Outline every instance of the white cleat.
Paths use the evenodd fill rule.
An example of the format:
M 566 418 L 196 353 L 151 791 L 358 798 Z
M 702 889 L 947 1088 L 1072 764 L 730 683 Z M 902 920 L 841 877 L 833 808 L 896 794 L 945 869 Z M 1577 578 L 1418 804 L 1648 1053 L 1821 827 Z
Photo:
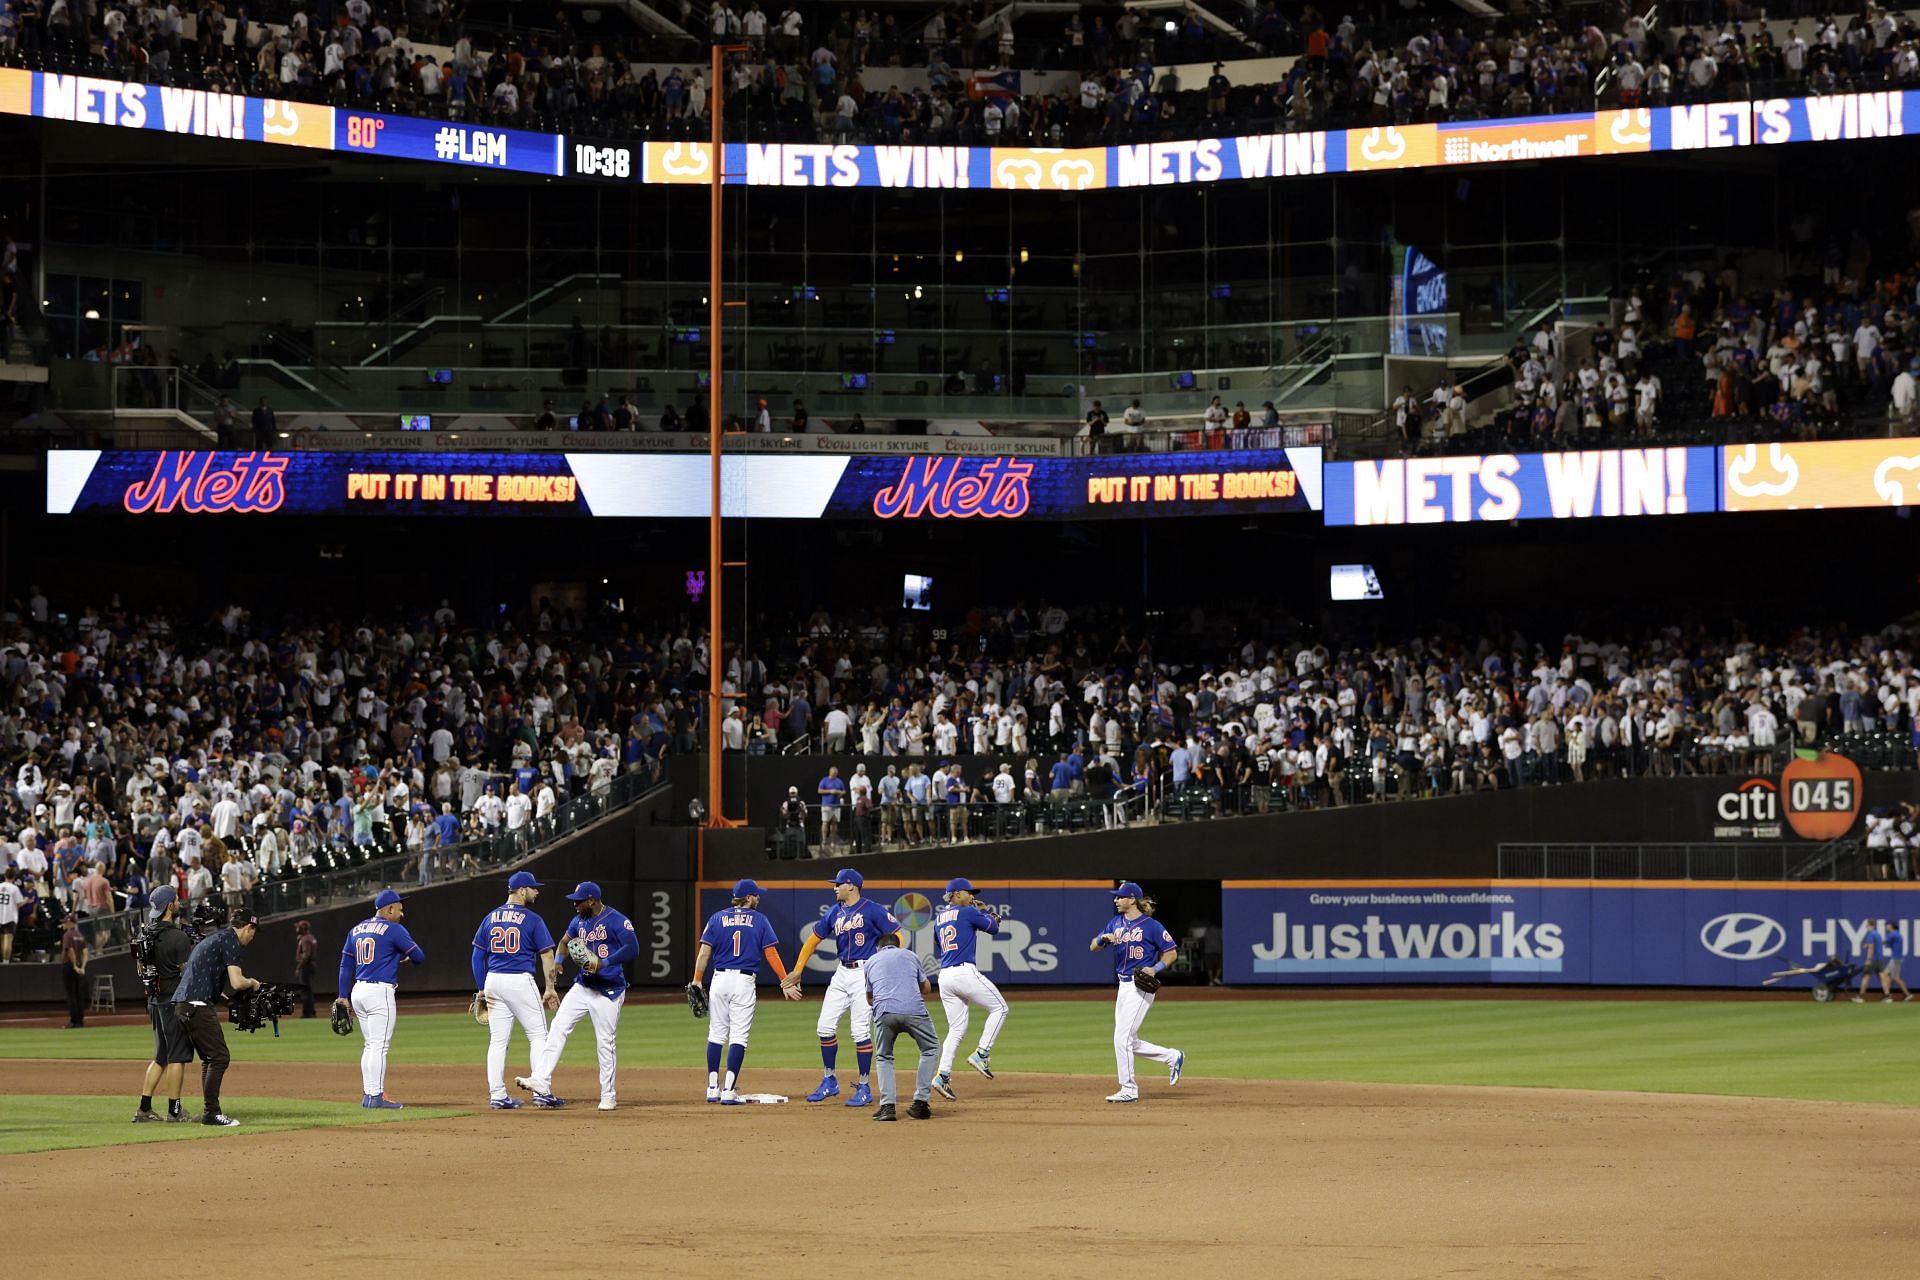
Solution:
M 720 1105 L 727 1106 L 743 1105 L 743 1100 L 739 1098 L 736 1091 L 732 1089 L 721 1090 L 719 1101 Z
M 604 1112 L 609 1112 L 617 1109 L 617 1101 L 615 1097 L 610 1096 L 601 1098 L 598 1105 L 598 1110 Z
M 542 1090 L 537 1088 L 531 1077 L 513 1077 L 513 1084 L 518 1088 L 532 1093 L 550 1092 L 550 1090 Z
M 1137 1102 L 1139 1096 L 1137 1092 L 1122 1090 L 1106 1097 L 1106 1101 L 1110 1103 L 1128 1103 Z
M 710 1087 L 706 1088 L 705 1097 L 705 1102 L 712 1104 L 717 1104 L 721 1098 L 721 1092 L 718 1087 Z

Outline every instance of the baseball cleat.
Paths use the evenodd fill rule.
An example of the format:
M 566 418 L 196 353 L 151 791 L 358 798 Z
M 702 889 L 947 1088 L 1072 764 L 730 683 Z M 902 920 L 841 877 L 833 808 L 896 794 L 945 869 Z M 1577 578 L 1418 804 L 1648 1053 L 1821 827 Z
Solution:
M 1106 1101 L 1110 1103 L 1130 1103 L 1138 1101 L 1138 1093 L 1133 1091 L 1122 1090 L 1106 1097 Z
M 382 1094 L 378 1095 L 370 1095 L 362 1103 L 363 1107 L 370 1109 L 389 1109 L 393 1110 L 404 1109 L 404 1105 Z
M 933 1086 L 943 1097 L 950 1101 L 957 1101 L 957 1098 L 951 1087 L 950 1078 L 950 1073 L 939 1073 L 934 1079 Z
M 613 1097 L 603 1097 L 599 1102 L 597 1110 L 604 1112 L 612 1111 L 617 1109 L 617 1100 Z
M 709 1087 L 705 1093 L 705 1101 L 708 1103 L 718 1103 L 721 1098 L 721 1090 L 717 1087 Z
M 932 1113 L 928 1102 L 924 1100 L 916 1100 L 908 1108 L 907 1114 L 911 1119 L 923 1120 L 932 1118 Z
M 819 1086 L 806 1097 L 809 1102 L 817 1103 L 839 1095 L 840 1090 L 835 1076 L 831 1074 L 824 1076 Z
M 184 1123 L 189 1122 L 190 1118 L 183 1110 L 182 1112 L 170 1112 L 165 1118 L 165 1123 Z
M 491 1109 L 500 1110 L 520 1109 L 523 1105 L 519 1100 L 509 1097 L 490 1099 L 489 1105 Z
M 1852 1002 L 1859 1003 L 1864 1003 L 1864 996 L 1856 995 L 1851 998 Z
M 849 1107 L 865 1107 L 873 1104 L 873 1098 L 868 1084 L 858 1084 L 845 1105 Z
M 987 1055 L 977 1049 L 966 1060 L 967 1064 L 972 1067 L 986 1078 L 993 1079 L 994 1075 L 989 1063 Z
M 199 1123 L 211 1127 L 238 1127 L 240 1122 L 222 1113 L 206 1113 Z
M 886 1103 L 879 1106 L 876 1110 L 872 1118 L 876 1121 L 892 1122 L 897 1120 L 895 1104 Z
M 535 1093 L 531 1100 L 534 1107 L 548 1109 L 560 1109 L 566 1105 L 564 1100 L 549 1093 Z
M 513 1077 L 513 1083 L 515 1087 L 536 1094 L 544 1091 L 537 1089 L 531 1077 Z
M 136 1111 L 131 1123 L 140 1124 L 157 1123 L 162 1122 L 162 1117 L 151 1111 Z
M 729 1089 L 722 1091 L 719 1099 L 720 1105 L 729 1106 L 745 1105 L 735 1090 Z
M 1176 1059 L 1170 1067 L 1169 1080 L 1170 1085 L 1177 1085 L 1180 1080 L 1184 1065 L 1184 1051 L 1176 1051 Z

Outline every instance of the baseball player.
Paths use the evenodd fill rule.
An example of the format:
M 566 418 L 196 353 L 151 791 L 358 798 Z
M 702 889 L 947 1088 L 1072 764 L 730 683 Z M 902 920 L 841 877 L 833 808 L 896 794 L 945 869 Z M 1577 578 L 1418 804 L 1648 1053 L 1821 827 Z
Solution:
M 690 986 L 699 987 L 709 961 L 714 961 L 714 976 L 711 990 L 707 1052 L 708 1076 L 706 1102 L 740 1106 L 737 1085 L 746 1050 L 757 1000 L 756 979 L 763 956 L 781 982 L 786 999 L 800 1000 L 799 986 L 787 984 L 788 975 L 777 953 L 778 940 L 770 920 L 757 910 L 762 890 L 751 878 L 735 883 L 731 906 L 713 914 L 703 930 Z M 720 1073 L 723 1050 L 727 1061 L 724 1081 Z
M 871 1014 L 859 969 L 872 957 L 882 934 L 899 933 L 898 921 L 882 905 L 861 896 L 863 877 L 854 869 L 843 869 L 832 882 L 836 903 L 805 935 L 793 971 L 782 983 L 798 991 L 806 963 L 822 939 L 833 937 L 839 962 L 824 998 L 816 1029 L 824 1068 L 823 1080 L 807 1099 L 817 1103 L 840 1094 L 835 1072 L 838 1045 L 837 1028 L 843 1014 L 849 1015 L 857 1055 L 858 1082 L 846 1106 L 863 1108 L 873 1103 L 868 1078 L 873 1055 Z
M 336 1007 L 350 1007 L 358 1020 L 363 1040 L 361 1063 L 363 1084 L 362 1107 L 372 1109 L 402 1109 L 402 1104 L 387 1097 L 384 1091 L 388 1055 L 397 1016 L 396 992 L 398 967 L 403 958 L 418 966 L 425 963 L 425 955 L 402 923 L 404 897 L 388 887 L 375 896 L 373 917 L 354 926 L 346 936 L 339 967 Z
M 582 1017 L 592 1020 L 599 1070 L 601 1111 L 616 1110 L 617 1028 L 627 988 L 624 966 L 639 956 L 637 936 L 630 919 L 605 905 L 597 882 L 581 882 L 567 897 L 576 912 L 563 931 L 562 948 L 577 937 L 590 953 L 549 1026 L 544 1051 L 534 1057 L 531 1076 L 515 1078 L 515 1085 L 539 1095 L 551 1096 L 551 1074 L 561 1057 L 569 1034 Z
M 956 1098 L 951 1086 L 951 1067 L 969 1028 L 972 1004 L 988 1010 L 986 1025 L 975 1050 L 966 1062 L 988 1079 L 994 1078 L 989 1058 L 1008 1014 L 1008 1004 L 994 983 L 980 973 L 975 962 L 978 935 L 997 936 L 999 919 L 975 904 L 975 888 L 966 877 L 951 879 L 945 890 L 945 905 L 935 915 L 932 923 L 939 966 L 939 984 L 947 1028 L 934 1085 L 948 1101 Z
M 1184 1052 L 1156 1045 L 1138 1038 L 1140 1028 L 1154 1001 L 1154 994 L 1136 981 L 1135 973 L 1150 975 L 1146 987 L 1158 987 L 1158 976 L 1177 955 L 1177 947 L 1165 927 L 1151 917 L 1152 903 L 1135 882 L 1123 882 L 1114 892 L 1115 915 L 1089 945 L 1092 951 L 1115 946 L 1115 966 L 1118 983 L 1115 1013 L 1114 1047 L 1120 1089 L 1105 1100 L 1112 1103 L 1130 1103 L 1139 1100 L 1133 1059 L 1140 1055 L 1169 1065 L 1169 1085 L 1178 1084 L 1184 1065 Z
M 505 1070 L 508 1044 L 514 1023 L 519 1023 L 530 1045 L 530 1061 L 539 1061 L 546 1037 L 546 1021 L 542 1009 L 555 1010 L 559 1003 L 553 941 L 545 922 L 531 910 L 542 885 L 529 872 L 519 871 L 510 876 L 507 903 L 484 916 L 473 939 L 472 970 L 476 986 L 484 995 L 488 1006 L 490 1040 L 486 1066 L 491 1109 L 518 1109 L 522 1103 L 507 1095 Z M 533 1097 L 535 1106 L 558 1107 L 562 1101 L 544 1093 Z M 534 984 L 533 972 L 536 955 L 546 983 L 543 995 Z

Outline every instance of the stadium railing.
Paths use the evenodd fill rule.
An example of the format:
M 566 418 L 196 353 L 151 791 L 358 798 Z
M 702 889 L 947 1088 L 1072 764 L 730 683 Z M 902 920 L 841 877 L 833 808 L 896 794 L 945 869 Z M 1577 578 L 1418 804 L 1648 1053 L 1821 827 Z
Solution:
M 1707 843 L 1501 843 L 1497 850 L 1497 875 L 1504 879 L 1676 879 L 1721 881 L 1872 880 L 1871 865 L 1859 841 L 1843 840 L 1826 843 L 1810 853 L 1805 847 L 1780 843 L 1711 842 Z

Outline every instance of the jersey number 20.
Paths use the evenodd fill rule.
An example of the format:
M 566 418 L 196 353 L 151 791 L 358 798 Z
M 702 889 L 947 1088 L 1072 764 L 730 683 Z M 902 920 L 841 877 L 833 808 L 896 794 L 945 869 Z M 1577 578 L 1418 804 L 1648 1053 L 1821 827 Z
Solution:
M 514 954 L 520 950 L 520 932 L 517 927 L 505 926 L 497 926 L 491 929 L 489 936 L 489 950 L 496 954 Z

